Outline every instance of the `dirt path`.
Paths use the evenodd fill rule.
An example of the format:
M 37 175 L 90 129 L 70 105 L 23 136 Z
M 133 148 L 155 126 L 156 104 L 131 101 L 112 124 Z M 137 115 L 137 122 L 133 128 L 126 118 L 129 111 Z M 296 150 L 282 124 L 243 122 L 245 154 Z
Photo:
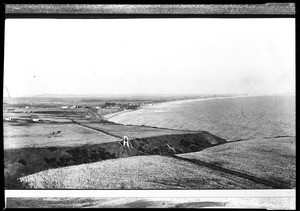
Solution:
M 274 137 L 270 136 L 264 137 L 259 138 L 260 139 L 269 139 L 284 138 L 294 137 L 296 136 L 284 135 L 281 135 L 277 136 L 272 136 Z M 244 141 L 256 139 L 258 138 L 245 138 L 246 139 L 239 139 L 226 142 L 226 143 L 230 143 Z
M 209 163 L 195 159 L 191 159 L 187 158 L 179 157 L 173 154 L 171 156 L 177 159 L 187 161 L 196 164 L 200 166 L 204 166 L 214 170 L 229 174 L 243 178 L 268 186 L 273 188 L 280 189 L 287 189 L 290 188 L 283 184 L 279 184 L 268 180 L 251 175 L 233 170 L 228 169 Z M 94 128 L 90 126 L 85 125 L 75 121 L 72 119 L 70 119 L 72 122 L 83 127 L 89 128 L 106 134 L 117 138 L 122 138 L 122 137 L 97 128 Z M 135 149 L 131 146 L 129 150 L 133 150 L 139 152 L 141 155 L 141 152 Z M 243 140 L 235 140 L 237 141 L 226 142 L 228 143 L 241 141 L 245 141 Z M 142 154 L 147 155 L 146 153 L 142 153 Z
M 85 125 L 75 121 L 72 119 L 70 119 L 72 122 L 80 126 L 92 129 L 103 133 L 107 135 L 108 135 L 118 138 L 123 138 L 123 137 L 110 133 L 104 130 L 103 130 L 89 126 Z
M 92 129 L 93 129 L 100 132 L 104 133 L 111 136 L 119 138 L 123 138 L 123 137 L 115 135 L 106 131 L 96 128 L 85 125 L 77 122 L 72 119 L 70 119 L 72 122 L 78 125 Z M 133 150 L 137 152 L 142 155 L 150 155 L 144 152 L 142 152 L 134 148 L 130 142 L 130 148 L 127 149 L 131 151 L 132 150 Z M 120 144 L 122 145 L 121 142 Z
M 269 186 L 276 189 L 287 189 L 291 188 L 283 184 L 274 183 L 274 182 L 268 180 L 244 173 L 233 170 L 228 169 L 209 163 L 195 159 L 184 158 L 176 156 L 177 155 L 173 155 L 171 156 L 177 159 L 187 161 L 196 164 L 200 166 L 204 166 L 214 170 L 229 174 L 243 178 L 253 181 L 257 183 L 260 183 L 264 185 Z

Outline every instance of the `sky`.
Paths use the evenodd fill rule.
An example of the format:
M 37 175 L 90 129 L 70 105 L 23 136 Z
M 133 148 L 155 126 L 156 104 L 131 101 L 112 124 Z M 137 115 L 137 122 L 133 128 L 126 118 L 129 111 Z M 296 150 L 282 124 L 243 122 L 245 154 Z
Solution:
M 16 97 L 45 94 L 62 94 L 85 95 L 110 94 L 225 94 L 247 93 L 251 95 L 276 94 L 290 92 L 295 93 L 295 20 L 292 18 L 256 19 L 183 18 L 183 19 L 6 19 L 5 24 L 4 86 L 8 88 L 11 97 Z M 8 96 L 5 88 L 2 96 Z

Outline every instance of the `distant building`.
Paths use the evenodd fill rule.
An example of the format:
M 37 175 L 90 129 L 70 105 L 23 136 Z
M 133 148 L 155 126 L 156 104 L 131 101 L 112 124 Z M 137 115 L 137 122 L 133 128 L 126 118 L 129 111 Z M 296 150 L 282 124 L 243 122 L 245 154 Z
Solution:
M 60 108 L 66 109 L 69 107 L 67 106 L 63 106 Z
M 38 122 L 39 120 L 38 116 L 36 115 L 32 115 L 30 119 L 30 120 L 34 122 Z
M 5 121 L 16 121 L 16 119 L 14 118 L 9 117 L 5 117 L 4 120 Z
M 11 117 L 5 117 L 4 120 L 7 121 L 11 121 Z

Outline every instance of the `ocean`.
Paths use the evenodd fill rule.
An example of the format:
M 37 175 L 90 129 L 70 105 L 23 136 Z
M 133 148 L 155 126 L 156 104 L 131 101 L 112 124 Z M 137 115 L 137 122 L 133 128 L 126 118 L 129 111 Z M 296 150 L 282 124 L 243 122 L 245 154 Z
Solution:
M 263 138 L 267 137 L 286 136 L 295 136 L 296 125 L 295 121 L 295 95 L 279 95 L 275 96 L 257 96 L 247 97 L 225 98 L 201 99 L 193 100 L 177 101 L 167 102 L 141 108 L 141 109 L 130 112 L 121 113 L 108 119 L 111 121 L 124 124 L 143 125 L 168 128 L 190 130 L 204 130 L 230 141 L 241 139 Z

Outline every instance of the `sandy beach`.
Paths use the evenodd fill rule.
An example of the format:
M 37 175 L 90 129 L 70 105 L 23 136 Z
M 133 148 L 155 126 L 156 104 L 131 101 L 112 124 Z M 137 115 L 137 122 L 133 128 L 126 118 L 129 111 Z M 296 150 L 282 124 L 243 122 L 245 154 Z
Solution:
M 104 118 L 111 121 L 113 117 L 124 114 L 125 113 L 132 112 L 145 108 L 153 107 L 154 108 L 157 106 L 166 106 L 166 107 L 170 105 L 179 105 L 183 103 L 193 102 L 209 100 L 215 100 L 233 98 L 237 98 L 250 97 L 254 97 L 257 95 L 253 95 L 251 96 L 240 96 L 216 97 L 199 98 L 195 99 L 189 99 L 175 100 L 163 102 L 157 103 L 153 103 L 150 105 L 144 105 L 137 109 L 133 110 L 125 110 L 109 114 L 105 115 L 104 114 Z

